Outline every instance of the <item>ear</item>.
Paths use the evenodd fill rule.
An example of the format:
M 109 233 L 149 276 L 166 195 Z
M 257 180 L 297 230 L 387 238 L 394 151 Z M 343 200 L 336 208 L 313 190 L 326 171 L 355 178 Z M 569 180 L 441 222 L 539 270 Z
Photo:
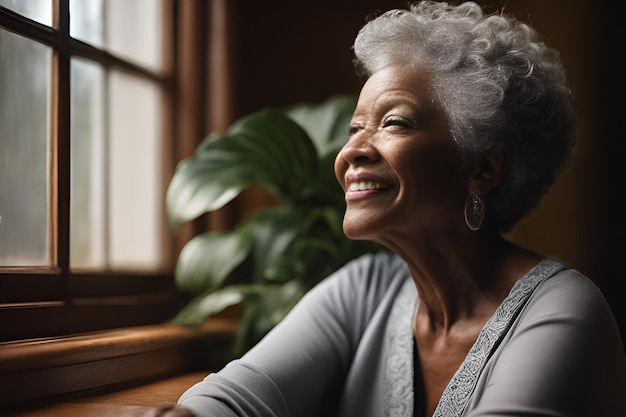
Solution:
M 504 142 L 498 141 L 483 155 L 477 161 L 475 166 L 470 172 L 468 183 L 468 194 L 477 191 L 482 195 L 486 194 L 498 185 L 504 172 L 505 159 L 504 150 Z

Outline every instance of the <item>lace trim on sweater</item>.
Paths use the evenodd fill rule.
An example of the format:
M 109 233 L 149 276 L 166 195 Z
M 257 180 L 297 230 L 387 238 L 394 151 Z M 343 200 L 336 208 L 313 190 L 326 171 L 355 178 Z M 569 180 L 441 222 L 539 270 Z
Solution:
M 416 299 L 416 293 L 413 281 L 409 278 L 402 288 L 401 292 L 395 302 L 389 317 L 389 323 L 386 337 L 391 350 L 387 360 L 387 365 L 385 382 L 386 390 L 384 401 L 384 415 L 388 417 L 413 417 L 413 400 L 414 390 L 413 337 L 412 322 Z

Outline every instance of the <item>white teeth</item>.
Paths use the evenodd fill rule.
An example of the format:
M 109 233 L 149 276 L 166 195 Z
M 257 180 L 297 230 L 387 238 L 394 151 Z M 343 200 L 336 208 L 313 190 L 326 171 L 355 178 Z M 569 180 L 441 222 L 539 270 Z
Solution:
M 381 185 L 377 183 L 371 182 L 352 182 L 349 186 L 349 190 L 352 191 L 375 190 L 381 188 Z

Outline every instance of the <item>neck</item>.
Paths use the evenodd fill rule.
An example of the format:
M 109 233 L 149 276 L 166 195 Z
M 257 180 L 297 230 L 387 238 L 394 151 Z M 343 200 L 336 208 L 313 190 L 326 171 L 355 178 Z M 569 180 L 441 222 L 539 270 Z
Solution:
M 415 323 L 419 322 L 423 329 L 433 333 L 448 333 L 458 323 L 466 323 L 470 321 L 482 322 L 490 316 L 504 299 L 516 281 L 541 259 L 540 256 L 512 244 L 496 233 L 470 234 L 465 242 L 461 239 L 429 239 L 407 245 L 392 247 L 405 261 L 409 267 L 419 295 L 419 306 L 416 312 Z

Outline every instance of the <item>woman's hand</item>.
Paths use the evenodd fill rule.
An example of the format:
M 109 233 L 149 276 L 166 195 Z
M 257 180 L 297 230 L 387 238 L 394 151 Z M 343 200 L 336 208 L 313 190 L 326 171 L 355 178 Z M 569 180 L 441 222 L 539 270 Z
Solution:
M 193 413 L 187 409 L 181 407 L 175 406 L 163 406 L 161 407 L 153 408 L 143 415 L 143 417 L 196 417 Z

